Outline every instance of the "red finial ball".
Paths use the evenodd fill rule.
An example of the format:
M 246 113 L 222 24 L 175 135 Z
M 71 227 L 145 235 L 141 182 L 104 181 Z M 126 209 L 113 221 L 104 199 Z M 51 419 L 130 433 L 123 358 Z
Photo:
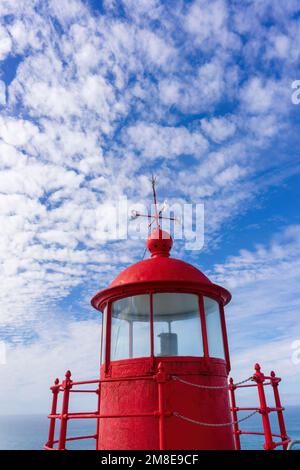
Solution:
M 173 242 L 171 235 L 167 232 L 162 230 L 161 228 L 156 228 L 152 230 L 152 231 L 147 240 L 147 247 L 151 254 L 151 257 L 155 257 L 160 256 L 165 257 L 169 257 L 171 248 L 172 248 Z

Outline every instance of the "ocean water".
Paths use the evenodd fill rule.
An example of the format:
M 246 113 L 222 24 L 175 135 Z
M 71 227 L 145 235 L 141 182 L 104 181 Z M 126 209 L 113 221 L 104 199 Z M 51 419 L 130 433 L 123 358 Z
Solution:
M 49 421 L 46 416 L 38 415 L 20 415 L 16 416 L 0 416 L 0 450 L 41 450 L 47 439 Z M 300 439 L 300 407 L 293 406 L 287 408 L 284 413 L 288 435 L 294 439 Z M 74 420 L 69 422 L 68 436 L 85 435 L 95 434 L 95 424 L 94 420 Z M 252 450 L 262 450 L 264 439 L 259 436 L 241 436 L 242 448 Z M 262 431 L 261 416 L 255 415 L 245 422 L 241 423 L 240 429 L 249 431 Z M 88 440 L 68 443 L 68 449 L 95 449 L 95 442 L 92 438 Z M 271 413 L 271 419 L 272 429 L 274 433 L 278 432 L 277 422 L 275 413 Z M 239 417 L 243 417 L 242 412 Z

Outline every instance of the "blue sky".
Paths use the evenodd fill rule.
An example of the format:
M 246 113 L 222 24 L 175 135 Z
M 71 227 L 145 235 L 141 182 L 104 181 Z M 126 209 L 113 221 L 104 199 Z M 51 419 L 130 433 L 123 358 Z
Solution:
M 300 340 L 299 314 L 300 248 L 299 194 L 300 183 L 299 134 L 300 107 L 292 103 L 292 82 L 300 78 L 300 8 L 297 0 L 204 1 L 110 0 L 105 1 L 53 0 L 49 1 L 2 0 L 0 7 L 0 141 L 1 171 L 0 176 L 1 258 L 3 262 L 0 299 L 0 331 L 7 350 L 7 363 L 0 366 L 0 376 L 8 385 L 0 392 L 2 413 L 48 412 L 48 383 L 70 367 L 76 377 L 91 378 L 97 375 L 100 328 L 98 314 L 88 305 L 91 296 L 110 281 L 123 267 L 142 258 L 144 241 L 122 240 L 108 243 L 98 239 L 95 213 L 101 205 L 127 196 L 130 202 L 150 204 L 149 175 L 157 174 L 160 200 L 205 204 L 205 245 L 202 251 L 188 251 L 182 242 L 175 243 L 173 254 L 193 263 L 233 293 L 233 300 L 226 310 L 234 378 L 249 376 L 254 363 L 259 360 L 265 369 L 273 368 L 284 377 L 284 398 L 290 404 L 300 404 L 300 365 L 292 361 L 293 345 Z M 109 219 L 109 214 L 103 214 L 103 224 Z

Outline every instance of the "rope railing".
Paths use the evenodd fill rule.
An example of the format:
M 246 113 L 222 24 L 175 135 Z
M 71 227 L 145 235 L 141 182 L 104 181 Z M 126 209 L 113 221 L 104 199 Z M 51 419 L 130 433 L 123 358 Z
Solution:
M 281 446 L 286 450 L 291 439 L 287 436 L 283 414 L 284 409 L 281 405 L 278 389 L 278 385 L 281 379 L 275 375 L 274 371 L 270 372 L 270 376 L 265 376 L 261 371 L 260 364 L 255 364 L 255 373 L 251 376 L 234 384 L 232 377 L 228 385 L 208 385 L 191 382 L 175 375 L 171 376 L 174 381 L 200 389 L 217 390 L 224 390 L 226 389 L 230 391 L 231 404 L 231 408 L 233 420 L 227 423 L 209 423 L 200 421 L 190 417 L 185 416 L 177 411 L 172 412 L 176 417 L 196 425 L 210 427 L 220 427 L 233 426 L 233 431 L 236 451 L 241 449 L 240 436 L 244 434 L 255 435 L 261 435 L 265 437 L 264 450 L 271 450 Z M 235 399 L 235 390 L 239 388 L 244 388 L 247 387 L 257 387 L 259 399 L 259 407 L 237 407 Z M 247 420 L 257 413 L 261 415 L 264 432 L 249 432 L 240 430 L 238 424 Z M 273 388 L 275 407 L 268 407 L 266 401 L 264 387 L 269 385 Z M 269 417 L 271 412 L 277 412 L 278 423 L 281 434 L 276 434 L 272 432 Z M 237 411 L 251 411 L 251 413 L 242 418 L 238 419 Z M 281 440 L 277 442 L 272 438 L 280 438 Z M 245 384 L 250 381 L 253 381 L 253 384 Z
M 229 384 L 218 386 L 208 385 L 193 383 L 195 382 L 190 382 L 179 377 L 174 375 L 170 377 L 174 380 L 184 384 L 192 386 L 196 388 L 205 389 L 217 389 L 215 390 L 221 389 L 225 389 L 229 390 L 230 386 Z M 249 377 L 235 384 L 236 387 L 247 382 L 251 380 L 254 380 L 252 375 Z
M 247 420 L 260 411 L 255 408 L 252 412 L 245 417 L 232 421 L 225 423 L 213 423 L 203 422 L 183 415 L 175 411 L 172 414 L 177 417 L 190 423 L 205 427 L 224 427 L 233 426 L 239 423 Z M 200 389 L 217 390 L 229 390 L 230 386 L 229 384 L 217 386 L 213 385 L 200 384 L 188 381 L 179 377 L 173 374 L 171 377 L 174 381 L 190 386 Z M 235 384 L 234 383 L 235 387 L 241 386 L 243 384 L 254 379 L 253 375 L 243 380 Z
M 255 411 L 251 413 L 245 417 L 240 419 L 236 421 L 231 421 L 227 423 L 212 423 L 202 422 L 185 416 L 180 414 L 177 412 L 173 412 L 173 415 L 181 419 L 194 424 L 206 427 L 223 427 L 232 426 L 237 423 L 247 420 L 257 413 L 259 412 L 256 409 Z

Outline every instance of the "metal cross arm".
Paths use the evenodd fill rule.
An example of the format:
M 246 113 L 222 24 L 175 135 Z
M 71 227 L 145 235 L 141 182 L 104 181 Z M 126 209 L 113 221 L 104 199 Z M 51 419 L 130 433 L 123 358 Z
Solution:
M 152 175 L 151 182 L 153 195 L 154 207 L 154 215 L 150 214 L 144 214 L 134 210 L 131 213 L 131 219 L 134 220 L 139 217 L 143 217 L 148 219 L 151 220 L 149 227 L 150 228 L 155 221 L 157 228 L 160 228 L 159 220 L 163 219 L 171 221 L 177 221 L 179 220 L 175 217 L 167 217 L 162 215 L 162 213 L 166 210 L 167 206 L 165 201 L 159 211 L 157 207 L 156 185 L 156 178 Z

